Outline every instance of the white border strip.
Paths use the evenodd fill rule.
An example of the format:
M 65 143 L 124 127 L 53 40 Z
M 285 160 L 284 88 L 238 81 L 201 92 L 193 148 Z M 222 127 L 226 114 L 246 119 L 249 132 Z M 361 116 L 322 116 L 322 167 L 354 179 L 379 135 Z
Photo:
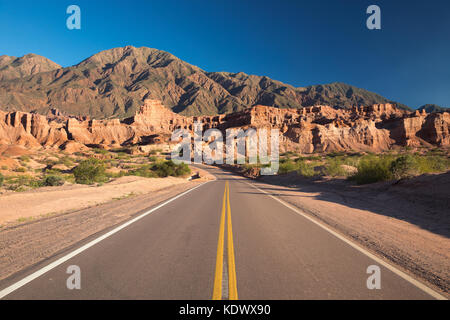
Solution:
M 176 196 L 166 201 L 152 209 L 128 221 L 103 235 L 95 239 L 90 242 L 66 255 L 35 272 L 29 275 L 23 279 L 0 291 L 0 299 L 1 299 L 11 293 L 58 266 L 77 255 L 98 243 L 130 225 L 135 222 L 141 219 L 164 206 L 181 197 L 194 190 L 206 184 L 211 181 L 207 181 Z
M 344 237 L 317 220 L 311 217 L 305 213 L 282 200 L 251 184 L 252 183 L 244 182 L 262 192 L 295 212 L 300 215 L 304 217 L 333 235 L 370 258 L 374 260 L 405 280 L 409 282 L 420 289 L 436 299 L 441 300 L 448 300 L 447 298 L 436 292 L 422 283 L 416 280 L 410 276 L 391 265 L 368 251 L 357 244 Z

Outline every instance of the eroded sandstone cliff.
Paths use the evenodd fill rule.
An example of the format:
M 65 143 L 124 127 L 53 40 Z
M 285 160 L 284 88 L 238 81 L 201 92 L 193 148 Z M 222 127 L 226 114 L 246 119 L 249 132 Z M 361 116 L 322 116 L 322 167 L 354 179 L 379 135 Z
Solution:
M 46 117 L 35 113 L 15 112 L 0 112 L 0 144 L 13 145 L 22 145 L 29 148 L 58 148 L 71 152 L 87 146 L 116 147 L 126 145 L 143 145 L 168 141 L 173 131 L 178 128 L 184 128 L 192 131 L 196 121 L 203 122 L 203 129 L 216 128 L 223 131 L 229 128 L 278 128 L 280 132 L 280 151 L 294 150 L 304 153 L 342 151 L 369 151 L 378 152 L 390 149 L 394 146 L 450 146 L 449 128 L 450 114 L 445 112 L 428 114 L 424 111 L 409 112 L 399 109 L 390 104 L 378 104 L 348 109 L 337 109 L 327 106 L 316 106 L 297 109 L 281 109 L 259 105 L 239 112 L 214 116 L 186 117 L 175 113 L 162 105 L 160 101 L 147 99 L 144 104 L 134 116 L 124 119 L 97 120 L 64 115 L 53 109 Z

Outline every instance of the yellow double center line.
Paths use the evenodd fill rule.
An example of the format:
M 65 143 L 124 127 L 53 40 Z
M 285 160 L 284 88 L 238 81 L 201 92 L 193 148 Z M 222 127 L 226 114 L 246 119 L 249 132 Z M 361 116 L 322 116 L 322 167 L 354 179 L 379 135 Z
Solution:
M 229 300 L 238 300 L 236 276 L 235 261 L 233 239 L 232 229 L 231 214 L 229 195 L 229 184 L 226 180 L 223 200 L 221 218 L 220 223 L 218 244 L 217 251 L 216 265 L 214 285 L 213 296 L 213 300 L 222 300 L 222 287 L 223 273 L 224 251 L 225 221 L 227 215 L 227 239 L 228 285 L 228 296 Z

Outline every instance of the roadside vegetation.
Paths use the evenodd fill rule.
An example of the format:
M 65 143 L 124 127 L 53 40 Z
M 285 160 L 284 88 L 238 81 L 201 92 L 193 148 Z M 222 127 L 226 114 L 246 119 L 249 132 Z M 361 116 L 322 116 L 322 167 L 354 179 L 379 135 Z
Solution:
M 336 152 L 320 155 L 309 155 L 305 156 L 294 152 L 287 152 L 280 155 L 279 169 L 278 174 L 282 175 L 294 172 L 301 176 L 308 178 L 324 176 L 340 178 L 345 178 L 358 184 L 364 184 L 394 180 L 405 179 L 428 173 L 438 173 L 450 170 L 450 160 L 448 152 L 437 148 L 430 150 L 423 150 L 412 152 L 411 148 L 406 148 L 396 152 L 389 152 L 380 154 L 351 152 Z M 241 166 L 244 174 L 249 173 L 261 165 L 247 165 Z
M 16 165 L 12 167 L 2 165 L 0 175 L 0 189 L 19 192 L 42 187 L 61 186 L 68 183 L 73 184 L 101 185 L 119 177 L 128 176 L 137 176 L 149 178 L 155 178 L 172 176 L 177 177 L 188 177 L 192 170 L 185 164 L 177 164 L 167 159 L 161 149 L 155 149 L 145 153 L 137 153 L 131 148 L 123 148 L 108 150 L 93 147 L 89 151 L 77 152 L 73 154 L 57 153 L 42 151 L 35 154 L 15 157 Z

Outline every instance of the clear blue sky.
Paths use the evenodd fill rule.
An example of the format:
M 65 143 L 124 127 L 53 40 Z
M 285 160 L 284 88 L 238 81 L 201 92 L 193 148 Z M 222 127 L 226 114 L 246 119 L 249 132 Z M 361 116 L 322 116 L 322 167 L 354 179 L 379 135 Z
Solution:
M 270 1 L 260 0 L 197 0 L 131 1 L 78 0 L 8 1 L 0 0 L 0 54 L 19 56 L 29 53 L 42 55 L 64 66 L 70 66 L 102 50 L 125 45 L 146 46 L 167 51 L 207 71 L 227 71 L 263 75 L 297 86 L 335 82 L 344 82 L 376 92 L 388 98 L 416 107 L 429 102 L 450 108 L 450 0 L 407 1 L 403 0 L 313 0 Z M 381 6 L 382 30 L 371 31 L 366 28 L 366 9 L 371 3 Z M 69 31 L 66 27 L 66 9 L 72 3 L 81 7 L 82 29 Z

